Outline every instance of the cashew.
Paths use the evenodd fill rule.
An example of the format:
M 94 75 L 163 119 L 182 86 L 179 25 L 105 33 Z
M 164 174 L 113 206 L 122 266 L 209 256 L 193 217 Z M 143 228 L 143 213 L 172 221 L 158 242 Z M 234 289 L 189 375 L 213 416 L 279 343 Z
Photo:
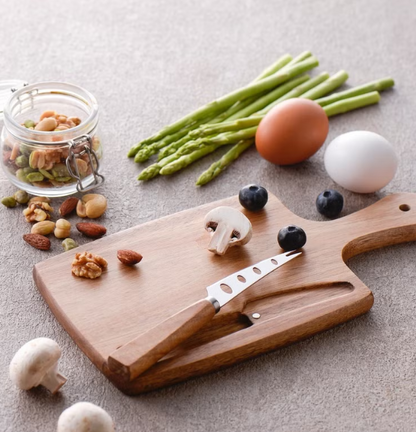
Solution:
M 83 196 L 81 200 L 78 202 L 77 209 L 77 215 L 82 218 L 86 217 L 94 219 L 100 217 L 105 211 L 107 207 L 107 199 L 103 195 L 97 194 L 88 194 Z
M 71 226 L 70 222 L 64 219 L 58 219 L 56 223 L 56 227 L 54 233 L 55 237 L 60 239 L 64 239 L 70 236 L 70 232 Z

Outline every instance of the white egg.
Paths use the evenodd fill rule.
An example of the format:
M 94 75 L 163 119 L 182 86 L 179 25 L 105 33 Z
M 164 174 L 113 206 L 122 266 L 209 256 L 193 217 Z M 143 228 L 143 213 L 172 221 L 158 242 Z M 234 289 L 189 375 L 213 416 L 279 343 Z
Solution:
M 354 131 L 337 136 L 329 145 L 326 150 L 324 158 L 325 167 L 330 177 L 337 183 L 344 188 L 351 191 L 359 193 L 372 193 L 386 186 L 393 178 L 396 172 L 398 160 L 395 150 L 391 144 L 383 137 L 375 133 L 367 131 Z

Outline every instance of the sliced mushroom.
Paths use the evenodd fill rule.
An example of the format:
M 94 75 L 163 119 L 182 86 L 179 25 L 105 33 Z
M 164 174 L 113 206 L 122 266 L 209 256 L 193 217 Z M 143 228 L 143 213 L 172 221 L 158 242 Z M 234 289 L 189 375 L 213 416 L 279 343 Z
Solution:
M 107 412 L 98 406 L 88 402 L 79 402 L 64 410 L 59 418 L 58 423 L 57 432 L 114 432 L 115 430 L 113 420 Z
M 68 380 L 58 372 L 58 361 L 61 355 L 61 350 L 58 344 L 53 340 L 46 338 L 38 338 L 30 341 L 21 347 L 17 352 L 11 361 L 9 371 L 11 380 L 22 390 L 28 390 L 41 384 L 53 393 L 56 393 L 65 383 Z
M 211 233 L 211 240 L 208 247 L 209 251 L 219 255 L 224 255 L 229 247 L 234 246 L 247 244 L 252 237 L 252 226 L 248 218 L 239 211 L 231 207 L 221 206 L 210 211 L 205 218 L 205 229 Z

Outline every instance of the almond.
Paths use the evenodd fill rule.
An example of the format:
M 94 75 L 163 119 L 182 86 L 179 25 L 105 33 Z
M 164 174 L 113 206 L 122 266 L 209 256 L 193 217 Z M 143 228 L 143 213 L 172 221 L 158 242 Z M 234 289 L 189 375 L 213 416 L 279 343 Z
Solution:
M 143 258 L 142 255 L 134 251 L 130 250 L 120 250 L 118 251 L 117 252 L 117 257 L 123 264 L 131 266 L 136 264 L 140 262 Z
M 70 197 L 63 202 L 59 209 L 59 212 L 62 217 L 66 216 L 74 211 L 78 203 L 78 198 L 72 197 Z
M 107 229 L 103 226 L 95 223 L 91 223 L 85 222 L 84 223 L 80 223 L 76 224 L 76 227 L 78 231 L 88 237 L 94 238 L 98 238 L 106 234 Z
M 30 245 L 35 248 L 41 250 L 49 250 L 51 246 L 51 244 L 50 240 L 46 237 L 42 235 L 38 234 L 25 234 L 27 235 L 23 235 L 23 239 Z

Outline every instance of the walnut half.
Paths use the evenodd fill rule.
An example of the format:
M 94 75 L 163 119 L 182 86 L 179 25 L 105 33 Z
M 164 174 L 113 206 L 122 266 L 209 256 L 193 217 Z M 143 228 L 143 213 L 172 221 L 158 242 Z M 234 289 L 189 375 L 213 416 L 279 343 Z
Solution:
M 31 203 L 29 201 L 29 206 L 23 212 L 27 222 L 39 222 L 51 219 L 49 212 L 53 212 L 53 208 L 46 202 L 40 202 L 36 201 Z
M 97 278 L 101 276 L 103 270 L 107 268 L 107 261 L 101 257 L 88 252 L 83 252 L 81 253 L 77 253 L 72 263 L 72 272 L 75 276 L 93 279 Z

